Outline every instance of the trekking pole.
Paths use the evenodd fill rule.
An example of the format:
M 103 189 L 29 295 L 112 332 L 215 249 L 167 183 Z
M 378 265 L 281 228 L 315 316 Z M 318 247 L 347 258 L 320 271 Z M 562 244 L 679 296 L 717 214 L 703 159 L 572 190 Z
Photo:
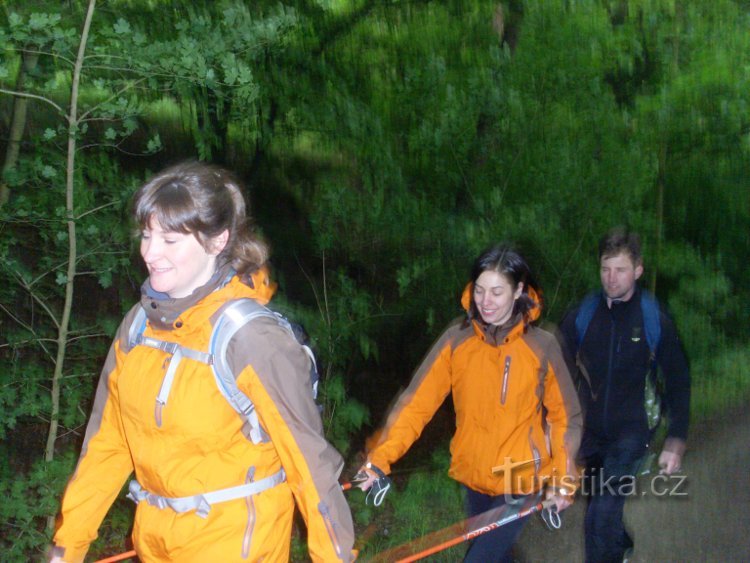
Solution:
M 555 503 L 553 499 L 548 499 L 537 503 L 510 514 L 506 514 L 509 506 L 507 504 L 466 520 L 397 547 L 377 555 L 372 563 L 383 562 L 410 563 L 424 558 L 494 530 L 507 524 L 543 510 L 554 510 Z M 433 543 L 434 538 L 441 538 L 447 535 L 454 536 L 449 539 L 433 545 L 416 553 L 404 556 L 404 552 L 411 552 L 410 546 L 416 542 L 421 543 Z
M 132 550 L 127 552 L 126 552 L 113 556 L 95 561 L 94 563 L 111 563 L 131 558 L 136 556 L 136 550 Z

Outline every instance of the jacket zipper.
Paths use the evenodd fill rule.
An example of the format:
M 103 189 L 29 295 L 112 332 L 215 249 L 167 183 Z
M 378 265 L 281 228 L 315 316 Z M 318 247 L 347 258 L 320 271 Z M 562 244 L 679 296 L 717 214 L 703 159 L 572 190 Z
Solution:
M 602 417 L 603 417 L 602 424 L 605 433 L 607 433 L 608 423 L 609 394 L 610 394 L 615 347 L 617 336 L 616 324 L 613 318 L 610 318 L 611 324 L 611 332 L 609 350 L 608 364 L 607 373 L 606 372 L 604 403 Z
M 539 471 L 541 467 L 541 455 L 539 450 L 536 446 L 533 439 L 533 428 L 529 428 L 529 442 L 534 462 L 535 472 L 535 476 L 538 476 Z
M 322 515 L 325 526 L 338 558 L 342 559 L 341 547 L 336 532 L 336 527 L 333 521 L 328 508 L 324 502 L 320 502 L 318 506 L 319 511 Z
M 506 401 L 509 376 L 510 369 L 511 363 L 511 357 L 509 354 L 505 359 L 503 379 L 501 394 L 501 404 L 504 405 Z
M 252 495 L 245 498 L 248 513 L 248 517 L 242 544 L 242 559 L 246 559 L 249 557 L 252 537 L 255 521 L 255 510 L 253 497 Z M 255 467 L 250 467 L 247 473 L 246 483 L 251 483 L 254 479 Z

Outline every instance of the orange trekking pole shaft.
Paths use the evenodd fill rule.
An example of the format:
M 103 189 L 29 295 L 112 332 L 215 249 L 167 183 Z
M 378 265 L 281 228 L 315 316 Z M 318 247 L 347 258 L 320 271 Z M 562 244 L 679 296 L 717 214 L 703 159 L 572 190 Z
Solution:
M 111 563 L 131 558 L 136 556 L 136 550 L 132 550 L 127 552 L 126 552 L 113 556 L 96 561 L 95 563 Z
M 546 509 L 552 510 L 555 503 L 551 498 L 534 504 L 518 511 L 507 514 L 507 505 L 497 508 L 423 537 L 379 554 L 374 558 L 372 563 L 384 563 L 388 562 L 409 563 L 419 560 L 494 530 L 509 523 Z M 422 545 L 435 542 L 439 542 L 416 553 L 408 554 L 414 549 L 413 544 Z M 446 536 L 450 538 L 444 541 L 438 541 Z
M 505 516 L 486 525 L 472 529 L 457 537 L 402 559 L 398 559 L 396 563 L 408 563 L 419 560 L 460 543 L 471 540 L 479 536 L 492 531 L 511 522 L 525 517 L 550 507 L 555 504 L 553 500 L 549 499 L 538 503 L 526 509 L 510 515 Z

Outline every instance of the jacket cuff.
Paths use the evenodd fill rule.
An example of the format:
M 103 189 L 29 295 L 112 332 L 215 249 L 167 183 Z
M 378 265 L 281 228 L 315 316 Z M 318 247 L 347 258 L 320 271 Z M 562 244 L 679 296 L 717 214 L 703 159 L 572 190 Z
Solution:
M 379 477 L 381 477 L 390 474 L 391 470 L 390 464 L 374 455 L 373 457 L 369 458 L 368 459 L 365 465 L 374 470 Z

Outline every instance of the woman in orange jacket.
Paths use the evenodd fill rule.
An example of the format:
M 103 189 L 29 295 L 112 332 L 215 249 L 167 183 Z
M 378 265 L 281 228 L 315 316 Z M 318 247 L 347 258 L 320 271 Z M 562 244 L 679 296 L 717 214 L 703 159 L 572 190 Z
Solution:
M 141 187 L 135 196 L 134 211 L 141 238 L 140 251 L 150 277 L 143 283 L 141 301 L 128 313 L 119 327 L 102 372 L 78 465 L 64 494 L 50 561 L 82 561 L 101 522 L 131 472 L 136 474 L 129 491 L 138 504 L 133 531 L 134 547 L 141 561 L 219 562 L 254 561 L 288 561 L 295 500 L 307 525 L 309 554 L 314 561 L 352 561 L 353 529 L 351 515 L 337 480 L 343 466 L 341 457 L 323 437 L 321 418 L 311 392 L 310 359 L 293 336 L 272 317 L 261 317 L 242 325 L 226 346 L 225 358 L 238 389 L 252 401 L 264 438 L 257 440 L 219 388 L 208 352 L 214 327 L 228 303 L 250 298 L 265 304 L 274 293 L 264 266 L 268 255 L 267 247 L 253 235 L 245 214 L 245 203 L 238 184 L 225 170 L 199 163 L 186 163 L 163 171 Z M 132 338 L 136 318 L 144 319 L 138 340 Z
M 540 295 L 524 258 L 506 245 L 496 245 L 483 252 L 476 260 L 462 300 L 468 315 L 453 322 L 438 340 L 416 372 L 409 386 L 392 409 L 375 445 L 368 454 L 368 461 L 360 470 L 361 488 L 365 491 L 391 470 L 391 465 L 405 454 L 447 396 L 452 394 L 456 417 L 456 431 L 450 444 L 451 458 L 449 475 L 465 487 L 469 517 L 503 505 L 511 499 L 540 494 L 543 488 L 561 511 L 570 504 L 578 483 L 578 472 L 574 462 L 581 435 L 581 414 L 576 394 L 557 342 L 552 334 L 533 326 L 541 311 Z M 522 519 L 475 538 L 464 561 L 483 562 L 509 560 L 511 549 L 523 525 Z

